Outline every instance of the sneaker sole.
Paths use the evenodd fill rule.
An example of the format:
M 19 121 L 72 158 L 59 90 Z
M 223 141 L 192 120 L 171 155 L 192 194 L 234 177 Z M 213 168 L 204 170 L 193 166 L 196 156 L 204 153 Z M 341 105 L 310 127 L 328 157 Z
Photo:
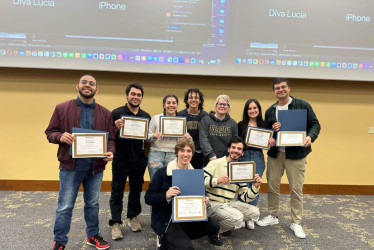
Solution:
M 112 236 L 112 240 L 118 240 L 123 239 L 123 236 L 115 237 Z
M 278 222 L 265 224 L 266 225 L 261 225 L 256 222 L 257 225 L 262 227 L 274 225 L 278 225 L 279 224 L 279 220 Z
M 97 250 L 98 248 L 99 250 L 102 249 L 108 249 L 110 246 L 104 248 L 100 248 L 95 246 L 97 245 L 90 243 L 86 241 L 87 246 L 88 245 L 96 247 Z

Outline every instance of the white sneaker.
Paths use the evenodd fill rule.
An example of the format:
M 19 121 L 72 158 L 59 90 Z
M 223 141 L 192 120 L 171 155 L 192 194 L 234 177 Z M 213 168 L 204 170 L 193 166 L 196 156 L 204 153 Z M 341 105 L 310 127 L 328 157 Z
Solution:
M 277 217 L 270 215 L 267 216 L 260 220 L 255 223 L 259 226 L 265 227 L 263 226 L 275 225 L 279 224 L 279 221 Z
M 291 223 L 290 227 L 293 232 L 294 232 L 295 236 L 301 239 L 303 239 L 307 236 L 306 235 L 303 230 L 300 224 L 292 223 Z
M 254 221 L 252 220 L 248 220 L 250 221 L 243 221 L 242 227 L 243 227 L 249 230 L 253 230 L 255 228 Z

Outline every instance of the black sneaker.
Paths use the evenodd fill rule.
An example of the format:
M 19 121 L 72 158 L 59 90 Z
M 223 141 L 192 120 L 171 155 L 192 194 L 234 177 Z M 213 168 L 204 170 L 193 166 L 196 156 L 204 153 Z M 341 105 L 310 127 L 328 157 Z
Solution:
M 222 240 L 219 235 L 209 235 L 208 238 L 209 236 L 209 240 L 210 244 L 217 246 L 222 246 L 223 244 Z
M 65 244 L 64 246 L 61 242 L 55 241 L 54 240 L 53 250 L 64 250 L 65 248 Z
M 109 247 L 109 245 L 103 238 L 100 234 L 96 234 L 96 235 L 90 237 L 86 239 L 86 243 L 89 245 L 94 246 L 98 249 L 108 249 Z

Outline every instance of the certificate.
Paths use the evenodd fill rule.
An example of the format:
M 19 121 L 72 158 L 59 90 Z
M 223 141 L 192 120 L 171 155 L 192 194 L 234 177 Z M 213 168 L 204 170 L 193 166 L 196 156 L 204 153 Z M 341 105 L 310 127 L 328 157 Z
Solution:
M 230 183 L 235 183 L 250 182 L 254 181 L 255 171 L 255 162 L 253 161 L 244 161 L 242 162 L 229 162 L 228 165 L 228 175 Z
M 173 206 L 174 214 L 173 212 L 174 219 L 173 217 L 173 222 L 178 222 L 200 220 L 205 220 L 207 217 L 206 212 L 205 197 L 203 196 L 176 196 L 175 198 L 174 196 Z
M 306 136 L 306 132 L 304 131 L 278 131 L 277 136 L 277 146 L 301 146 L 305 145 Z
M 106 158 L 103 154 L 107 152 L 107 144 L 106 133 L 72 133 L 73 137 L 74 137 L 74 141 L 72 145 L 72 157 L 75 158 L 92 158 L 90 157 Z
M 141 118 L 128 116 L 124 116 L 123 118 L 122 116 L 123 121 L 123 125 L 120 130 L 120 138 L 137 139 L 143 140 L 147 139 L 149 123 L 149 119 L 145 118 Z
M 183 137 L 183 136 L 186 132 L 186 118 L 184 117 L 164 116 L 160 116 L 160 131 L 163 136 L 168 137 Z
M 273 136 L 273 131 L 271 130 L 253 127 L 248 126 L 247 130 L 246 139 L 245 141 L 247 146 L 263 149 L 269 149 L 270 147 L 269 139 Z

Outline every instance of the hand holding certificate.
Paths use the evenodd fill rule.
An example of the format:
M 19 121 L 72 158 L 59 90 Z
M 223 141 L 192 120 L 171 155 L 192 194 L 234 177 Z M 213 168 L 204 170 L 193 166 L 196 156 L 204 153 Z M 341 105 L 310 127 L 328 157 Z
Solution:
M 120 133 L 120 138 L 137 139 L 143 140 L 147 139 L 149 123 L 149 119 L 145 118 L 141 118 L 128 116 L 124 116 L 123 118 L 122 116 L 123 121 L 123 125 L 121 128 Z
M 160 119 L 160 131 L 163 137 L 183 137 L 187 130 L 186 129 L 186 119 L 185 117 L 167 116 L 161 116 Z
M 229 162 L 228 165 L 228 172 L 229 182 L 232 183 L 250 182 L 255 181 L 255 171 L 256 165 L 254 161 L 244 161 L 242 162 Z
M 246 145 L 251 147 L 263 149 L 269 149 L 270 147 L 269 139 L 273 137 L 273 131 L 271 130 L 261 128 L 257 128 L 248 126 L 247 130 L 246 139 Z

